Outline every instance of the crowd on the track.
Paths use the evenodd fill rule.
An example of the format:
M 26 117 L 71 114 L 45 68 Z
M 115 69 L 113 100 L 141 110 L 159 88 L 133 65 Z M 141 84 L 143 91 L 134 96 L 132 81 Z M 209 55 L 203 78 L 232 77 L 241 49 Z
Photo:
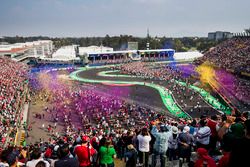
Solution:
M 46 107 L 44 110 L 50 114 L 50 120 L 54 122 L 61 121 L 65 122 L 65 131 L 67 135 L 75 135 L 71 132 L 77 132 L 78 128 L 82 129 L 82 128 L 86 129 L 90 126 L 96 125 L 95 129 L 96 128 L 105 127 L 105 129 L 100 129 L 103 131 L 110 131 L 109 127 L 113 127 L 115 131 L 116 130 L 123 131 L 124 126 L 129 127 L 133 127 L 135 128 L 144 124 L 148 124 L 150 117 L 154 118 L 156 116 L 156 112 L 150 110 L 145 108 L 134 105 L 130 105 L 119 97 L 115 92 L 110 96 L 102 91 L 99 87 L 87 85 L 79 85 L 75 86 L 71 85 L 58 85 L 51 90 L 45 89 L 39 86 L 38 82 L 34 81 L 34 77 L 31 82 L 34 90 L 32 98 L 35 102 L 40 100 L 45 101 L 52 105 L 50 107 Z M 43 82 L 49 81 L 42 85 L 51 85 L 52 80 L 42 78 Z M 37 117 L 42 118 L 43 116 L 36 115 Z M 57 134 L 55 131 L 53 135 Z M 78 125 L 74 123 L 79 123 Z
M 225 41 L 213 48 L 206 52 L 203 57 L 199 58 L 199 62 L 203 62 L 208 60 L 212 64 L 221 68 L 233 70 L 236 72 L 243 72 L 250 73 L 250 45 L 250 37 L 245 37 L 247 38 L 233 38 Z
M 132 75 L 141 76 L 148 79 L 152 79 L 165 80 L 165 81 L 173 79 L 181 79 L 183 78 L 181 73 L 178 71 L 176 67 L 166 66 L 167 65 L 161 66 L 157 66 L 157 68 L 151 68 L 147 67 L 146 63 L 142 62 L 131 62 L 133 63 L 124 64 L 120 66 L 114 67 L 117 69 L 121 70 L 122 73 L 124 73 Z
M 189 89 L 190 84 L 194 81 L 189 77 L 192 75 L 183 74 L 183 73 L 177 65 L 166 65 L 148 66 L 147 63 L 141 62 L 134 62 L 132 63 L 126 64 L 119 66 L 118 66 L 113 69 L 117 69 L 121 71 L 121 73 L 126 74 L 133 75 L 144 78 L 145 82 L 152 82 L 157 81 L 157 84 L 164 85 L 170 92 L 171 90 L 170 95 L 172 93 L 175 98 L 177 102 L 185 112 L 187 112 L 193 117 L 198 117 L 203 114 L 210 115 L 210 111 L 212 113 L 216 112 L 213 109 L 207 110 L 200 106 L 205 105 L 200 95 L 197 91 L 193 91 Z M 221 110 L 227 110 L 227 108 L 226 107 L 221 105 Z M 214 101 L 210 101 L 210 105 L 214 103 Z M 180 81 L 185 84 L 180 84 L 179 80 Z M 189 107 L 189 106 L 193 106 L 194 107 Z
M 27 79 L 27 75 L 28 69 L 27 65 L 15 62 L 8 58 L 1 58 L 0 56 L 0 141 L 1 145 L 5 143 L 6 139 L 9 135 L 13 137 L 13 133 L 14 135 L 21 110 L 21 108 L 25 101 L 25 92 L 27 89 L 27 83 L 25 82 Z
M 157 65 L 157 68 L 151 68 L 154 66 L 147 66 L 146 63 L 140 62 L 134 62 L 122 65 L 114 68 L 119 70 L 125 74 L 133 75 L 142 77 L 146 79 L 152 79 L 166 81 L 176 85 L 172 89 L 179 94 L 183 94 L 188 95 L 188 89 L 182 86 L 181 89 L 176 82 L 173 82 L 173 79 L 183 81 L 187 83 L 187 86 L 190 82 L 190 76 L 200 77 L 196 72 L 194 67 L 190 67 L 180 66 L 175 64 L 163 65 Z M 246 110 L 246 108 L 249 104 L 250 96 L 249 98 L 250 83 L 246 80 L 238 77 L 222 69 L 217 69 L 219 70 L 215 70 L 215 78 L 214 82 L 218 89 L 224 93 L 222 94 L 226 94 L 229 96 L 227 97 L 234 96 L 231 98 L 235 98 L 241 101 L 241 103 L 246 105 L 243 110 Z M 187 105 L 184 100 L 182 106 L 186 106 Z M 192 96 L 190 96 L 191 100 L 193 99 Z M 190 71 L 187 73 L 187 69 Z M 179 102 L 180 105 L 183 102 Z M 205 74 L 208 75 L 210 74 Z

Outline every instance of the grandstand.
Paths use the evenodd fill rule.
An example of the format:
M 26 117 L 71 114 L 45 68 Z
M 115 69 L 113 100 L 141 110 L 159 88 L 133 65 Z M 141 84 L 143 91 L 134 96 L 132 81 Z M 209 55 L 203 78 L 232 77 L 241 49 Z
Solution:
M 217 66 L 217 67 L 226 69 L 235 73 L 249 76 L 250 70 L 250 60 L 249 56 L 250 52 L 250 38 L 248 37 L 236 37 L 231 39 L 227 40 L 204 54 L 202 58 L 198 60 L 200 62 L 198 63 L 204 62 L 207 60 L 213 65 Z
M 225 41 L 209 51 L 204 54 L 204 56 L 196 60 L 196 64 L 201 64 L 206 61 L 217 70 L 216 82 L 220 85 L 220 92 L 226 95 L 230 102 L 232 102 L 236 107 L 242 111 L 248 111 L 250 106 L 249 107 L 250 102 L 249 99 L 250 99 L 248 91 L 246 91 L 250 89 L 249 79 L 250 73 L 250 38 L 247 36 L 235 36 L 235 37 Z M 226 72 L 220 69 L 226 70 Z

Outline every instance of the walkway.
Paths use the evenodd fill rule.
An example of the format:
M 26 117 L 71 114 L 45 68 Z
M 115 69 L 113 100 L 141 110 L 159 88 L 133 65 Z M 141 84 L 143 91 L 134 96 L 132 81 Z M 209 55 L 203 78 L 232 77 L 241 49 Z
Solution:
M 26 127 L 27 123 L 29 108 L 29 103 L 25 103 L 23 107 L 23 112 L 22 110 L 23 115 L 21 116 L 23 116 L 21 121 L 21 125 L 17 130 L 16 136 L 15 139 L 15 145 L 19 146 L 24 144 L 22 143 L 25 142 L 25 133 L 24 124 Z

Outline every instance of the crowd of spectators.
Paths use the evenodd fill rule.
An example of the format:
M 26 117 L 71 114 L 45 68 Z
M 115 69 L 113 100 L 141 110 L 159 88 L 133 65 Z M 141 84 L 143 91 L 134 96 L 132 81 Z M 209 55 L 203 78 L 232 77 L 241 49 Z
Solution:
M 248 80 L 240 78 L 236 76 L 229 73 L 226 73 L 222 70 L 217 70 L 215 79 L 220 85 L 220 87 L 224 87 L 227 91 L 231 93 L 231 95 L 235 96 L 237 99 L 246 104 L 250 104 L 250 96 L 249 92 L 250 88 L 250 83 Z
M 198 63 L 208 61 L 212 64 L 218 67 L 235 71 L 236 73 L 241 72 L 243 72 L 250 73 L 250 45 L 250 37 L 245 37 L 247 38 L 233 38 L 225 41 L 213 48 L 206 52 L 203 57 L 199 58 Z
M 33 90 L 32 94 L 33 104 L 40 100 L 45 101 L 51 105 L 44 109 L 50 116 L 50 120 L 54 122 L 61 121 L 65 124 L 65 131 L 67 135 L 74 136 L 74 133 L 83 128 L 84 129 L 89 130 L 89 127 L 93 125 L 103 133 L 107 131 L 111 133 L 112 132 L 121 133 L 125 130 L 124 127 L 131 127 L 135 128 L 142 125 L 150 123 L 150 118 L 154 118 L 157 114 L 156 112 L 146 108 L 129 103 L 125 101 L 120 97 L 116 95 L 116 92 L 111 93 L 111 95 L 104 93 L 96 86 L 86 85 L 85 84 L 77 85 L 76 83 L 73 85 L 62 84 L 54 86 L 50 83 L 55 81 L 51 80 L 49 76 L 36 80 L 33 77 L 30 83 Z M 45 88 L 40 85 L 52 85 L 52 89 Z M 54 135 L 59 134 L 54 131 Z M 43 84 L 39 83 L 41 80 Z
M 180 67 L 176 65 L 175 66 L 171 66 L 171 64 L 167 66 L 165 65 L 157 65 L 157 68 L 154 68 L 148 67 L 146 63 L 140 62 L 134 62 L 126 64 L 116 67 L 116 69 L 121 70 L 122 73 L 132 75 L 139 76 L 148 79 L 152 79 L 165 81 L 170 82 L 168 81 L 173 81 L 173 79 L 186 82 L 188 84 L 187 85 L 192 82 L 191 75 L 197 77 L 200 77 L 196 74 L 195 70 L 196 69 L 191 69 L 189 73 L 186 73 L 186 68 L 185 68 L 181 66 Z M 240 78 L 221 69 L 217 69 L 216 71 L 215 69 L 215 76 L 214 80 L 220 90 L 220 91 L 225 90 L 224 94 L 228 95 L 227 91 L 231 94 L 230 97 L 232 96 L 239 100 L 241 106 L 243 103 L 245 106 L 249 106 L 249 99 L 250 99 L 249 95 L 250 85 L 248 81 L 248 80 Z M 174 82 L 171 83 L 175 84 L 174 89 L 175 92 L 179 92 L 179 94 L 183 94 L 188 95 L 186 87 L 181 87 L 181 89 L 180 89 L 178 84 Z M 185 103 L 181 106 L 186 106 L 185 101 L 182 101 Z M 246 110 L 245 108 L 242 110 Z M 179 104 L 181 104 L 180 101 Z M 192 100 L 191 96 L 190 97 Z
M 166 65 L 148 66 L 148 64 L 143 62 L 133 62 L 131 63 L 126 64 L 113 68 L 119 70 L 124 74 L 134 75 L 135 76 L 144 78 L 145 81 L 150 82 L 158 82 L 156 83 L 162 85 L 165 87 L 169 90 L 170 90 L 174 97 L 177 102 L 178 105 L 181 106 L 182 110 L 188 113 L 193 117 L 198 117 L 203 114 L 209 115 L 208 111 L 201 107 L 202 105 L 206 105 L 206 104 L 197 91 L 191 91 L 189 88 L 190 84 L 191 84 L 195 83 L 193 79 L 192 80 L 191 75 L 184 74 L 179 68 L 178 66 L 174 65 Z M 220 110 L 228 109 L 223 105 L 222 104 Z M 180 84 L 179 80 L 186 84 L 183 84 L 185 85 Z M 214 101 L 210 101 L 210 105 L 214 103 Z M 211 109 L 210 110 L 212 114 L 215 111 Z M 188 106 L 193 106 L 191 107 Z
M 0 57 L 0 144 L 4 144 L 8 135 L 13 136 L 15 133 L 18 121 L 20 117 L 20 115 L 21 109 L 25 101 L 25 93 L 27 89 L 27 75 L 28 69 L 27 65 L 22 64 L 11 60 L 11 59 L 4 57 Z
M 120 59 L 107 59 L 99 60 L 89 61 L 89 63 L 87 64 L 92 65 L 106 65 L 115 64 L 119 64 L 128 63 L 132 61 L 130 58 L 122 58 Z
M 165 166 L 167 162 L 180 159 L 180 163 L 184 162 L 196 167 L 204 166 L 223 167 L 247 166 L 248 162 L 248 155 L 247 153 L 250 148 L 250 124 L 249 115 L 245 114 L 232 116 L 219 115 L 215 115 L 211 117 L 203 116 L 198 120 L 182 121 L 176 121 L 165 119 L 161 117 L 157 117 L 148 124 L 138 126 L 134 129 L 128 127 L 121 134 L 117 133 L 109 132 L 100 133 L 98 128 L 92 131 L 84 130 L 75 132 L 76 135 L 70 135 L 64 134 L 47 141 L 41 141 L 25 147 L 16 147 L 10 146 L 1 151 L 0 158 L 1 160 L 0 165 L 5 166 L 22 166 L 35 167 L 40 165 L 48 167 L 51 166 L 59 167 L 64 166 L 76 167 L 99 166 L 114 166 L 114 159 L 118 158 L 125 161 L 127 167 L 144 166 L 156 166 L 159 155 L 161 167 Z M 148 157 L 152 157 L 150 162 Z M 95 126 L 90 126 L 91 129 Z
M 210 49 L 209 51 L 204 54 L 205 55 L 194 62 L 200 64 L 207 61 L 210 65 L 215 66 L 216 72 L 216 81 L 224 88 L 238 100 L 248 105 L 249 103 L 249 93 L 250 85 L 248 80 L 240 78 L 237 74 L 243 74 L 243 76 L 248 76 L 250 73 L 250 37 L 236 37 L 225 41 L 215 47 Z M 234 73 L 233 75 L 227 72 L 223 71 L 223 69 Z
M 127 167 L 143 166 L 146 167 L 156 165 L 158 156 L 162 167 L 166 165 L 167 158 L 170 161 L 181 159 L 181 162 L 185 162 L 192 166 L 198 167 L 203 166 L 216 166 L 223 167 L 246 166 L 248 159 L 247 152 L 250 148 L 250 126 L 249 113 L 245 113 L 231 116 L 221 115 L 216 115 L 210 116 L 202 115 L 201 117 L 188 120 L 180 119 L 171 119 L 165 115 L 144 107 L 127 102 L 114 95 L 108 95 L 100 91 L 94 85 L 92 88 L 83 84 L 55 84 L 53 80 L 46 73 L 42 77 L 34 76 L 30 77 L 30 83 L 32 94 L 32 99 L 36 101 L 46 101 L 49 105 L 44 108 L 50 119 L 51 124 L 45 125 L 43 123 L 42 128 L 51 136 L 48 141 L 40 140 L 24 147 L 19 147 L 10 145 L 0 151 L 0 165 L 5 167 L 9 166 L 14 167 L 18 166 L 37 167 L 43 166 L 47 167 L 52 166 L 59 167 L 63 166 L 76 167 L 87 167 L 91 166 L 114 167 L 114 159 L 118 158 L 125 161 Z M 1 117 L 5 119 L 14 114 L 12 121 L 14 127 L 17 123 L 14 105 L 10 104 L 14 98 L 19 97 L 24 88 L 27 77 L 27 67 L 7 59 L 0 59 L 1 63 L 6 66 L 1 71 L 1 89 L 3 97 L 3 102 L 7 102 L 2 108 Z M 159 69 L 146 70 L 143 63 L 123 66 L 119 67 L 124 73 L 135 74 L 146 78 L 164 80 L 178 79 L 182 75 L 169 67 L 163 70 Z M 4 71 L 10 69 L 9 73 L 15 73 L 16 77 L 7 76 Z M 9 115 L 3 113 L 7 107 L 13 109 Z M 58 123 L 62 124 L 64 128 L 60 133 L 57 128 Z M 11 87 L 4 81 L 10 79 L 13 89 L 5 89 Z M 38 118 L 33 118 L 44 120 L 44 115 Z M 8 127 L 9 123 L 2 126 L 4 128 Z M 8 94 L 12 97 L 6 100 Z M 10 94 L 5 90 L 11 90 Z M 51 75 L 56 78 L 54 74 Z

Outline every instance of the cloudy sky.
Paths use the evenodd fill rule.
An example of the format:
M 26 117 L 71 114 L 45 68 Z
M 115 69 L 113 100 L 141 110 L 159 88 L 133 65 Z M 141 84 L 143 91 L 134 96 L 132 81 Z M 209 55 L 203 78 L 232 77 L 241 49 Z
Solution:
M 241 32 L 246 28 L 250 27 L 250 0 L 0 0 L 0 36 L 13 36 L 17 35 L 26 36 L 34 36 L 39 35 L 57 37 L 64 37 L 69 36 L 73 37 L 90 36 L 105 36 L 106 34 L 113 35 L 128 34 L 141 37 L 146 36 L 147 28 L 149 28 L 150 34 L 152 36 L 183 37 L 181 36 L 207 36 L 207 32 L 219 30 L 234 32 Z

